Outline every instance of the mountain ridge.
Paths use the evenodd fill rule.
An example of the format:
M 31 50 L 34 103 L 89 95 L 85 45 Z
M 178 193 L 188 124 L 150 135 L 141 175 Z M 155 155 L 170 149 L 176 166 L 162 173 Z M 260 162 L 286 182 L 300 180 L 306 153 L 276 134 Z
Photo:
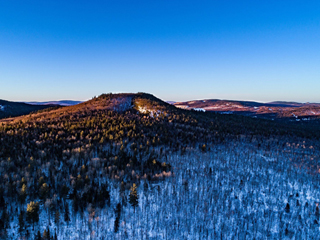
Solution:
M 150 112 L 153 114 L 158 114 L 161 112 L 160 108 L 164 106 L 168 109 L 173 106 L 179 109 L 214 112 L 222 114 L 235 114 L 258 118 L 277 120 L 304 121 L 318 119 L 320 118 L 320 103 L 305 103 L 278 101 L 265 103 L 250 101 L 224 100 L 218 99 L 211 99 L 195 100 L 183 102 L 166 102 L 150 94 L 144 93 L 118 93 L 114 94 L 110 93 L 108 94 L 102 94 L 89 100 L 84 102 L 71 100 L 66 100 L 43 102 L 35 102 L 23 103 L 0 100 L 0 119 L 12 117 L 22 116 L 34 112 L 34 117 L 37 111 L 41 110 L 40 115 L 44 115 L 45 109 L 52 108 L 57 112 L 71 112 L 85 108 L 94 108 L 108 110 L 128 110 L 130 106 L 143 113 Z M 140 106 L 140 109 L 134 102 L 138 100 L 143 104 L 147 104 L 150 109 L 148 110 Z M 152 110 L 153 105 L 157 105 L 156 109 Z M 100 102 L 101 98 L 108 102 Z M 64 110 L 57 110 L 61 108 Z
M 41 102 L 36 101 L 26 102 L 25 103 L 32 105 L 53 105 L 68 106 L 75 105 L 83 102 L 84 101 L 68 100 L 59 100 L 57 101 L 45 101 L 43 102 L 39 101 Z
M 33 112 L 46 109 L 48 108 L 57 107 L 57 105 L 33 105 L 25 103 L 8 101 L 6 100 L 1 100 L 0 98 L 0 119 L 11 117 L 15 117 L 28 114 L 32 112 Z
M 147 119 L 158 124 L 171 124 L 188 128 L 198 127 L 200 129 L 206 129 L 211 133 L 208 135 L 215 135 L 221 138 L 231 135 L 251 134 L 255 135 L 266 134 L 293 134 L 299 136 L 311 137 L 318 136 L 317 126 L 316 125 L 318 121 L 301 121 L 301 124 L 294 120 L 289 126 L 287 122 L 279 121 L 270 121 L 270 114 L 267 118 L 262 114 L 262 118 L 256 119 L 253 115 L 248 112 L 245 114 L 221 114 L 221 112 L 211 111 L 201 112 L 197 111 L 193 111 L 172 105 L 148 93 L 119 93 L 115 94 L 110 93 L 106 94 L 102 94 L 87 101 L 73 106 L 61 106 L 45 109 L 25 115 L 12 118 L 0 119 L 0 125 L 16 125 L 20 123 L 28 124 L 32 125 L 38 123 L 57 124 L 74 122 L 81 122 L 94 116 L 99 116 L 116 115 L 121 118 L 126 117 L 130 118 L 135 121 L 143 122 Z
M 157 112 L 166 111 L 170 109 L 180 110 L 175 107 L 150 94 L 144 93 L 119 93 L 115 94 L 110 93 L 106 94 L 102 94 L 98 97 L 94 97 L 88 101 L 82 102 L 78 104 L 69 106 L 61 106 L 57 108 L 44 109 L 41 111 L 32 113 L 27 116 L 26 115 L 20 116 L 16 118 L 5 119 L 4 121 L 10 122 L 11 120 L 15 121 L 19 121 L 28 118 L 28 121 L 33 120 L 40 118 L 53 118 L 57 116 L 62 117 L 68 115 L 85 113 L 89 111 L 112 111 L 121 112 L 126 111 L 131 109 L 144 114 L 149 113 L 154 114 Z
M 205 99 L 203 100 L 197 100 L 182 102 L 177 102 L 173 104 L 177 107 L 189 110 L 199 110 L 215 112 L 227 114 L 238 114 L 253 117 L 265 118 L 270 119 L 286 119 L 298 121 L 304 120 L 311 120 L 320 118 L 320 103 L 304 103 L 290 102 L 278 101 L 266 103 L 263 103 L 251 101 L 224 100 L 216 99 Z

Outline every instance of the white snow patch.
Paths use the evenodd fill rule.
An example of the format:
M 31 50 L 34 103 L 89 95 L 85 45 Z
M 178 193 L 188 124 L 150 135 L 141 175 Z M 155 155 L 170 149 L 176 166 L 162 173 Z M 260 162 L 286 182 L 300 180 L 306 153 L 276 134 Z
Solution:
M 161 114 L 163 114 L 163 112 L 159 110 L 155 111 L 157 110 L 148 109 L 145 107 L 138 106 L 138 110 L 139 112 L 144 114 L 148 114 L 152 117 L 155 118 L 153 117 L 157 117 Z
M 205 112 L 206 110 L 202 108 L 193 108 L 193 110 L 198 111 L 200 111 Z
M 144 107 L 138 106 L 138 111 L 141 113 L 147 113 L 147 109 Z
M 174 105 L 179 108 L 186 109 L 190 107 L 187 105 Z
M 6 106 L 0 105 L 0 111 L 4 111 L 5 107 Z
M 278 161 L 274 158 L 268 157 L 261 154 L 258 155 L 266 161 L 269 162 L 275 162 Z

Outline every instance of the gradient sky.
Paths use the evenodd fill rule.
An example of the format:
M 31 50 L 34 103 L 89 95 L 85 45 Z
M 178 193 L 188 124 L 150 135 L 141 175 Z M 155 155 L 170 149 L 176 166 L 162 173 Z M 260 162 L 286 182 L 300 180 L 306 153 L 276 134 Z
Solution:
M 66 99 L 85 100 L 102 93 L 117 92 L 146 92 L 151 93 L 162 99 L 179 101 L 208 98 L 266 101 L 281 100 L 307 102 L 320 102 L 320 1 L 273 0 L 263 1 L 232 0 L 190 1 L 161 0 L 109 1 L 69 1 L 51 0 L 31 1 L 0 0 L 0 99 L 15 101 L 37 101 Z

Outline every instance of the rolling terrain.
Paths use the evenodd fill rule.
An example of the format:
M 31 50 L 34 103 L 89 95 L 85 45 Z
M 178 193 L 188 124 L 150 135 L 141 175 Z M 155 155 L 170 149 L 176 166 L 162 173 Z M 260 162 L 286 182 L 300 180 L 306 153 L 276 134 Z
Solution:
M 70 106 L 78 104 L 82 102 L 82 101 L 66 100 L 62 100 L 58 101 L 54 101 L 40 102 L 35 102 L 37 101 L 31 102 L 26 102 L 27 104 L 34 105 L 53 105 L 66 106 Z
M 122 94 L 104 94 L 77 105 L 46 109 L 26 115 L 0 120 L 0 239 L 7 239 L 134 239 L 212 239 L 306 239 L 315 239 L 320 233 L 319 187 L 320 157 L 320 128 L 315 125 L 293 122 L 285 123 L 239 115 L 186 110 L 167 103 L 150 94 L 142 93 L 126 93 Z
M 263 118 L 272 119 L 283 119 L 297 121 L 305 121 L 312 120 L 320 118 L 320 104 L 316 103 L 307 103 L 285 102 L 277 102 L 263 103 L 244 101 L 237 101 L 223 100 L 210 99 L 206 100 L 199 100 L 183 102 L 176 102 L 173 104 L 177 107 L 190 110 L 192 109 L 200 111 L 209 111 L 216 112 L 224 114 L 239 114 L 247 116 Z
M 13 102 L 2 100 L 0 100 L 0 119 L 3 118 L 12 117 L 29 114 L 29 113 L 57 106 L 58 105 L 34 105 L 23 103 L 17 102 Z

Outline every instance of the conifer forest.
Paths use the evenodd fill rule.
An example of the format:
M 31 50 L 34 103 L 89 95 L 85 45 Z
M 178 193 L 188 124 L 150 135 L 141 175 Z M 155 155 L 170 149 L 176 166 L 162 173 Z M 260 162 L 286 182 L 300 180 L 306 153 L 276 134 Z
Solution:
M 73 106 L 48 108 L 22 116 L 0 119 L 0 239 L 72 240 L 83 239 L 200 239 L 320 239 L 320 193 L 319 189 L 320 159 L 320 127 L 318 119 L 308 122 L 291 122 L 284 119 L 260 119 L 238 115 L 180 109 L 146 93 L 132 94 L 103 94 L 88 101 Z

